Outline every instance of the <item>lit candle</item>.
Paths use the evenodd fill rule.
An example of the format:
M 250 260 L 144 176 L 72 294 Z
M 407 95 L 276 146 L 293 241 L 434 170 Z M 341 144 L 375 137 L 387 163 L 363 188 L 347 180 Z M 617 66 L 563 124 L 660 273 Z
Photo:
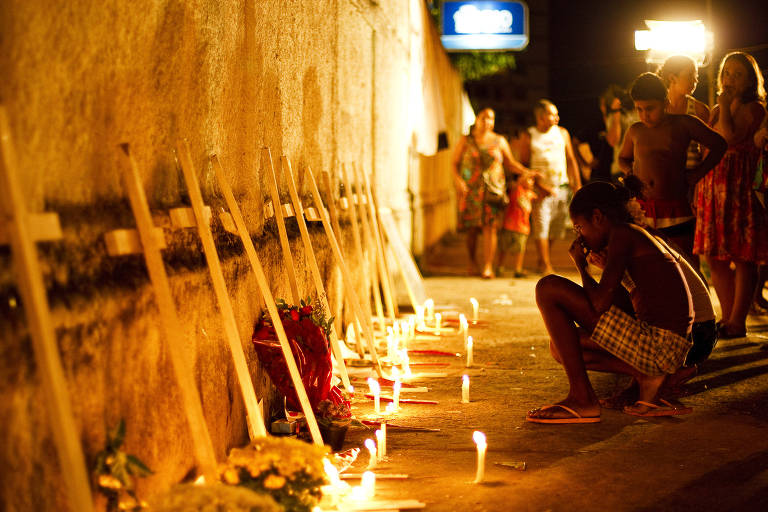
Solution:
M 394 353 L 395 347 L 395 343 L 396 343 L 393 335 L 391 334 L 387 334 L 386 338 L 387 342 L 387 357 L 391 360 L 395 359 L 394 358 L 395 352 Z
M 403 374 L 403 379 L 408 379 L 412 377 L 412 374 L 409 363 L 408 349 L 402 349 L 399 353 L 402 366 Z
M 384 445 L 383 447 L 383 442 L 382 438 L 383 434 L 381 429 L 375 431 L 376 442 L 377 452 L 377 460 L 382 461 L 384 456 L 383 451 Z
M 393 399 L 394 407 L 395 411 L 399 410 L 399 406 L 401 386 L 401 382 L 399 378 L 396 378 L 393 387 Z
M 440 313 L 436 313 L 435 316 L 435 326 L 436 332 L 438 335 L 440 334 L 441 324 L 442 315 Z
M 425 301 L 426 317 L 427 320 L 432 320 L 434 317 L 434 301 L 430 298 Z
M 367 499 L 371 499 L 375 494 L 375 486 L 376 478 L 374 473 L 370 471 L 367 471 L 363 473 L 361 480 L 361 485 L 364 494 Z
M 323 458 L 323 464 L 326 475 L 327 476 L 331 486 L 338 487 L 343 486 L 342 481 L 340 479 L 339 474 L 337 469 L 327 458 Z
M 421 305 L 416 305 L 415 310 L 416 308 L 416 314 L 417 318 L 416 322 L 419 328 L 423 328 L 425 321 L 425 306 Z
M 462 375 L 462 403 L 469 403 L 469 389 L 470 381 L 468 375 Z
M 473 322 L 477 322 L 478 319 L 479 305 L 478 301 L 473 296 L 470 300 L 473 310 Z
M 377 450 L 376 443 L 370 438 L 365 440 L 364 445 L 367 449 L 369 453 L 369 459 L 367 469 L 372 469 L 376 467 L 377 459 Z
M 385 415 L 390 415 L 395 414 L 396 410 L 394 402 L 389 402 L 386 406 L 384 412 Z
M 477 431 L 473 431 L 473 440 L 477 446 L 477 466 L 476 477 L 474 483 L 478 483 L 482 482 L 484 475 L 485 456 L 487 447 L 486 437 L 484 433 Z
M 387 425 L 386 420 L 385 420 L 380 423 L 382 435 L 381 437 L 383 445 L 382 452 L 382 456 L 386 458 L 387 452 Z
M 467 341 L 467 357 L 466 366 L 467 368 L 472 367 L 473 363 L 473 340 L 472 336 L 468 336 Z
M 468 323 L 465 315 L 464 314 L 460 314 L 459 320 L 460 324 L 460 329 L 463 335 L 464 345 L 466 349 L 467 342 L 468 330 Z
M 379 416 L 381 412 L 380 403 L 380 386 L 377 380 L 368 377 L 367 381 L 369 386 L 370 391 L 374 396 L 375 414 Z

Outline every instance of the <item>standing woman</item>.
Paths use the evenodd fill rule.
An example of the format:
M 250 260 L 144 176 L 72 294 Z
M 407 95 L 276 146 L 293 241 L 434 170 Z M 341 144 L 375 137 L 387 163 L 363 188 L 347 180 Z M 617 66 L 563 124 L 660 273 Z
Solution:
M 525 168 L 513 158 L 506 138 L 494 132 L 495 114 L 492 109 L 487 108 L 480 111 L 468 135 L 461 137 L 455 149 L 453 159 L 454 181 L 458 196 L 459 210 L 459 229 L 467 232 L 466 244 L 470 263 L 469 273 L 475 275 L 478 269 L 475 255 L 478 235 L 482 230 L 483 240 L 483 278 L 493 278 L 494 274 L 492 265 L 497 243 L 497 232 L 505 204 L 486 202 L 483 175 L 484 171 L 505 169 L 517 174 L 527 172 Z
M 752 140 L 765 115 L 765 92 L 762 75 L 753 57 L 743 52 L 734 52 L 725 56 L 721 63 L 718 79 L 718 103 L 712 113 L 712 127 L 728 141 L 728 150 L 718 165 L 697 183 L 695 200 L 697 219 L 694 246 L 694 253 L 704 256 L 710 265 L 713 284 L 721 305 L 722 317 L 719 327 L 719 338 L 733 338 L 746 336 L 746 320 L 756 284 L 758 263 L 768 261 L 768 224 L 765 210 L 755 197 L 752 188 L 759 152 Z M 733 262 L 735 270 L 730 269 Z

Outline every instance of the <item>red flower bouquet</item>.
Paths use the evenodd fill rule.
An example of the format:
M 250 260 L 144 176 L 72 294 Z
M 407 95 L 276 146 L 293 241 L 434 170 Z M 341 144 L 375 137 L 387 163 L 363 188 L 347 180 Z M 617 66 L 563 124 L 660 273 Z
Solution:
M 277 303 L 277 308 L 312 409 L 316 411 L 321 401 L 330 400 L 335 403 L 342 399 L 337 389 L 335 393 L 331 390 L 332 366 L 329 338 L 333 318 L 326 319 L 321 307 L 309 299 L 300 301 L 300 306 L 286 304 L 281 298 Z M 266 311 L 256 325 L 252 340 L 259 359 L 278 391 L 286 397 L 287 405 L 295 410 L 301 409 L 272 321 Z

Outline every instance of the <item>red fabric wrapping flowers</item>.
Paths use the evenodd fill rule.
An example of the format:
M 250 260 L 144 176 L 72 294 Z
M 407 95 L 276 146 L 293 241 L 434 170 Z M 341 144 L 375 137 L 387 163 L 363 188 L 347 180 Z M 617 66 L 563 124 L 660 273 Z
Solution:
M 331 386 L 332 372 L 331 354 L 326 329 L 314 314 L 313 305 L 289 306 L 282 302 L 278 302 L 279 314 L 312 409 L 317 410 L 318 404 L 324 400 L 331 400 L 335 405 L 344 402 L 340 389 Z M 253 344 L 259 359 L 278 391 L 286 397 L 287 405 L 294 410 L 300 410 L 301 407 L 271 319 L 265 312 L 256 326 L 252 339 Z

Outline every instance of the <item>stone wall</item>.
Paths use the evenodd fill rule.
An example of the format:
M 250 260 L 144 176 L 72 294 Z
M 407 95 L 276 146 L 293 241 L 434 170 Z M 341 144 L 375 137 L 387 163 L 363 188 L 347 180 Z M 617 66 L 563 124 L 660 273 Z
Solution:
M 189 203 L 174 149 L 180 140 L 188 140 L 205 200 L 216 212 L 223 204 L 208 157 L 220 155 L 276 297 L 290 298 L 275 227 L 262 213 L 268 191 L 259 158 L 261 147 L 270 147 L 274 161 L 287 154 L 302 195 L 308 195 L 303 170 L 328 171 L 336 180 L 341 162 L 356 162 L 373 175 L 381 196 L 400 212 L 406 238 L 410 236 L 408 193 L 411 131 L 408 103 L 413 38 L 434 37 L 424 26 L 426 9 L 420 0 L 215 1 L 211 0 L 66 1 L 6 0 L 0 14 L 0 100 L 8 109 L 24 194 L 30 211 L 56 211 L 60 216 L 65 239 L 39 245 L 61 355 L 88 464 L 104 445 L 106 429 L 124 418 L 128 428 L 125 450 L 140 456 L 156 473 L 139 484 L 139 494 L 149 495 L 194 473 L 194 457 L 146 269 L 140 256 L 108 257 L 102 235 L 109 230 L 135 226 L 119 176 L 126 162 L 117 145 L 128 142 L 135 156 L 156 224 L 164 227 L 169 244 L 164 256 L 217 457 L 248 440 L 243 405 L 196 230 L 171 229 L 167 209 Z M 34 360 L 14 282 L 9 248 L 0 246 L 0 468 L 0 499 L 5 510 L 64 510 L 66 499 Z M 239 241 L 214 221 L 214 232 L 257 395 L 269 401 L 274 392 L 250 347 L 250 332 L 264 305 Z M 333 311 L 341 311 L 342 291 L 323 230 L 315 223 L 310 228 Z M 299 287 L 305 296 L 313 289 L 308 267 L 299 262 Z M 293 221 L 289 231 L 296 261 L 303 262 L 303 248 Z M 447 79 L 460 89 L 459 79 L 450 69 Z M 351 248 L 350 233 L 344 233 L 344 248 Z

